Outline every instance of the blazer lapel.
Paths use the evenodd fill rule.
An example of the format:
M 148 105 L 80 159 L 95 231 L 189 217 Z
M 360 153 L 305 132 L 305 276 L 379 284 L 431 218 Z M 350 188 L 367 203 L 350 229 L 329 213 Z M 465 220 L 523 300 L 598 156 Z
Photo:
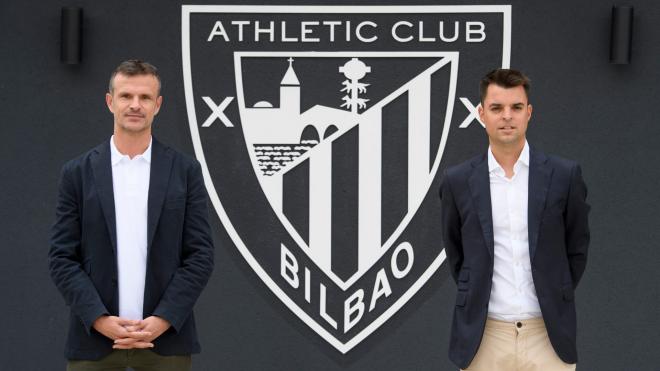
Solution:
M 91 162 L 94 181 L 100 201 L 103 213 L 111 240 L 113 251 L 116 251 L 116 226 L 112 171 L 110 148 L 110 143 L 107 141 L 96 148 L 96 156 L 92 158 Z
M 489 253 L 492 259 L 494 252 L 494 240 L 492 214 L 490 191 L 490 183 L 487 156 L 484 155 L 482 158 L 475 160 L 472 164 L 473 168 L 472 173 L 468 181 L 472 198 L 476 207 L 482 230 L 484 239 Z
M 150 177 L 148 201 L 148 228 L 147 232 L 148 242 L 148 251 L 151 247 L 152 243 L 163 205 L 168 186 L 172 164 L 172 154 L 168 149 L 153 138 L 152 147 L 152 154 L 150 172 Z
M 549 186 L 553 171 L 551 167 L 547 165 L 547 158 L 542 152 L 536 151 L 530 147 L 530 162 L 528 192 L 528 235 L 530 254 L 530 260 L 533 261 L 538 242 L 538 236 L 542 214 L 545 208 L 546 199 Z

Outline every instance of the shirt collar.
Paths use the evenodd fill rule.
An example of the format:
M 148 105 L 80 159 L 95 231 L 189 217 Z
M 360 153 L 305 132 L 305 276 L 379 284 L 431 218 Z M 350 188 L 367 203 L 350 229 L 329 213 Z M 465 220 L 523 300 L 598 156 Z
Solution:
M 110 137 L 111 157 L 111 163 L 113 166 L 117 164 L 124 159 L 130 160 L 129 156 L 121 153 L 117 148 L 114 142 L 114 135 Z M 150 141 L 148 146 L 146 150 L 141 154 L 134 157 L 134 159 L 142 159 L 150 164 L 151 160 L 152 139 L 150 136 Z
M 529 167 L 529 158 L 530 160 L 529 147 L 528 143 L 525 139 L 525 143 L 522 151 L 518 159 L 514 165 L 514 172 L 518 172 L 517 171 L 521 165 L 521 164 Z M 487 151 L 488 159 L 488 164 L 489 172 L 493 172 L 497 169 L 503 170 L 493 155 L 491 146 L 489 146 Z

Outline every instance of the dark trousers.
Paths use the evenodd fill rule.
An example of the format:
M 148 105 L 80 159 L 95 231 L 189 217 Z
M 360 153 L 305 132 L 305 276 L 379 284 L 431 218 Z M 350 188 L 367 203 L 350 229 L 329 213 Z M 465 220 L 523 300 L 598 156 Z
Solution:
M 191 355 L 179 356 L 162 356 L 150 350 L 144 349 L 131 349 L 129 350 L 115 350 L 107 356 L 97 361 L 77 360 L 70 360 L 67 365 L 67 371 L 125 371 L 127 367 L 131 367 L 135 371 L 191 371 Z

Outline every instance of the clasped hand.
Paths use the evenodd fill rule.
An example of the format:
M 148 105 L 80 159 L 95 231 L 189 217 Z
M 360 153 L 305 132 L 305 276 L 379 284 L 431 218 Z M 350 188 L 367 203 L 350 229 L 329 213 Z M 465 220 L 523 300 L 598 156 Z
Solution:
M 102 316 L 95 320 L 93 326 L 98 332 L 114 341 L 113 349 L 144 349 L 153 347 L 153 340 L 166 331 L 170 326 L 169 322 L 157 316 L 151 316 L 142 320 L 130 320 L 115 316 L 107 316 Z

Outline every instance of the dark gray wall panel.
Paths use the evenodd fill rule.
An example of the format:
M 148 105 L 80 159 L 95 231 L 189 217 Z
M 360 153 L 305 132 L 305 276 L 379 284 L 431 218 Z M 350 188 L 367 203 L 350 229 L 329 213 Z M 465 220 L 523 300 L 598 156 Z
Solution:
M 658 215 L 660 174 L 660 129 L 655 111 L 660 93 L 660 3 L 650 0 L 627 1 L 636 8 L 631 65 L 612 65 L 608 63 L 611 3 L 598 1 L 531 1 L 511 0 L 513 20 L 511 66 L 526 71 L 533 80 L 534 115 L 528 132 L 529 142 L 546 151 L 579 160 L 590 192 L 592 240 L 588 268 L 577 291 L 579 371 L 658 370 L 660 335 L 660 247 L 660 219 Z M 2 297 L 0 355 L 3 370 L 64 370 L 63 348 L 68 310 L 47 274 L 48 231 L 53 220 L 57 178 L 62 163 L 109 137 L 113 127 L 103 99 L 109 73 L 120 61 L 136 56 L 158 65 L 164 78 L 164 105 L 155 122 L 155 133 L 161 140 L 188 153 L 193 153 L 186 113 L 181 66 L 181 1 L 75 1 L 84 8 L 83 64 L 74 67 L 59 63 L 59 8 L 72 3 L 42 0 L 25 1 L 9 0 L 0 4 L 0 79 L 1 201 L 0 290 Z M 393 318 L 346 355 L 341 355 L 298 319 L 267 288 L 242 258 L 213 212 L 212 219 L 216 244 L 216 269 L 196 308 L 203 352 L 194 358 L 195 370 L 455 370 L 446 356 L 454 287 L 444 266 Z M 444 161 L 455 163 L 486 148 L 485 136 L 467 151 L 449 143 Z M 473 123 L 462 135 L 477 136 L 481 128 Z M 275 4 L 305 4 L 309 1 L 260 1 Z M 357 2 L 315 1 L 314 4 L 353 4 Z M 363 4 L 406 4 L 384 1 L 359 1 Z M 419 1 L 416 3 L 439 5 L 439 1 Z M 450 4 L 474 4 L 478 3 L 455 0 Z M 457 115 L 468 114 L 457 105 Z

